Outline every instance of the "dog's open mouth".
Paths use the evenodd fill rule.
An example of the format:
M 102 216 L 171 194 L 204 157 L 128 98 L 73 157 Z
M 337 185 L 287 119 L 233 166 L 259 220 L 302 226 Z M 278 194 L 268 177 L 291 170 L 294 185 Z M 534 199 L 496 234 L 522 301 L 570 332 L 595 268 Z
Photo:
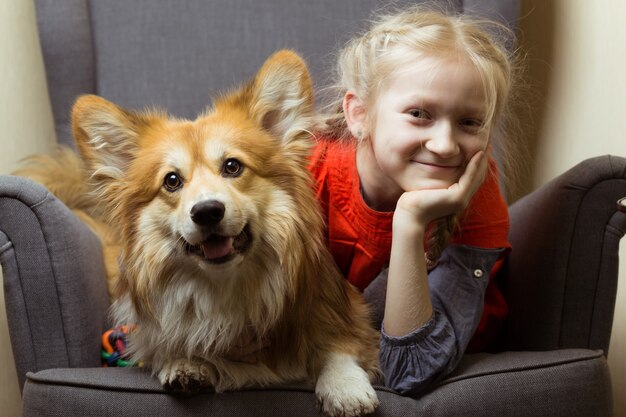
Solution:
M 227 236 L 216 234 L 211 234 L 200 244 L 196 245 L 192 245 L 185 241 L 185 249 L 187 253 L 201 257 L 208 263 L 217 264 L 228 262 L 238 255 L 243 253 L 249 248 L 251 240 L 249 225 L 246 225 L 241 233 L 235 236 Z

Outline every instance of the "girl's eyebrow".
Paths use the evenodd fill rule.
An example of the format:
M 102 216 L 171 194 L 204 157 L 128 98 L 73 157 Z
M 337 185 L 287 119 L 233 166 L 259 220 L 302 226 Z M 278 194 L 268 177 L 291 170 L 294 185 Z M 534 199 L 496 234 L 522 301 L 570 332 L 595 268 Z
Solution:
M 438 106 L 437 100 L 427 96 L 427 95 L 414 94 L 410 94 L 405 96 L 403 100 L 406 104 L 414 105 L 427 106 Z
M 405 107 L 418 106 L 438 109 L 444 107 L 437 100 L 425 95 L 413 94 L 406 96 L 406 100 L 403 102 Z M 483 103 L 476 103 L 464 102 L 454 110 L 461 113 L 468 113 L 483 118 L 487 111 L 486 105 Z

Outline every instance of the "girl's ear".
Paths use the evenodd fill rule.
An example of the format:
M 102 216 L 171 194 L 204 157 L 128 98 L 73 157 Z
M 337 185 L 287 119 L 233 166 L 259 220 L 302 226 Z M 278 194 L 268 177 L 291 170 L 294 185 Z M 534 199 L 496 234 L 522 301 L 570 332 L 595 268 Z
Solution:
M 343 100 L 343 110 L 347 126 L 353 136 L 354 137 L 360 140 L 368 136 L 368 123 L 367 110 L 365 105 L 360 98 L 355 95 L 352 91 L 347 91 Z

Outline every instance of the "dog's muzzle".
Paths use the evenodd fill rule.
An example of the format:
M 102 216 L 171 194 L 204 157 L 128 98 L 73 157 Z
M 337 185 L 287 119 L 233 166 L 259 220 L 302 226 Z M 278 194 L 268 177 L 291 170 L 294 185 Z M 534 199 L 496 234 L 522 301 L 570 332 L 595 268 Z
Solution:
M 201 257 L 208 263 L 219 264 L 230 261 L 238 255 L 243 253 L 249 248 L 251 241 L 250 226 L 246 225 L 241 232 L 236 235 L 227 235 L 216 232 L 209 233 L 202 243 L 195 245 L 185 242 L 185 248 L 187 253 Z M 225 208 L 224 204 L 216 200 L 207 200 L 195 204 L 190 211 L 190 216 L 192 221 L 199 226 L 208 230 L 212 229 L 215 230 L 219 229 L 219 223 L 223 220 L 225 213 Z

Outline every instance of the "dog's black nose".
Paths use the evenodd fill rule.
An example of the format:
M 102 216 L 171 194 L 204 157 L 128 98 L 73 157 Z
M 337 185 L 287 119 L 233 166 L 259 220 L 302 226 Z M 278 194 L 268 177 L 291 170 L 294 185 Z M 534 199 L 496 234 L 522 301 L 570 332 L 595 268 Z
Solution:
M 218 224 L 223 219 L 225 211 L 225 207 L 224 204 L 216 200 L 210 200 L 197 203 L 191 208 L 190 215 L 193 222 L 202 226 L 209 226 Z

